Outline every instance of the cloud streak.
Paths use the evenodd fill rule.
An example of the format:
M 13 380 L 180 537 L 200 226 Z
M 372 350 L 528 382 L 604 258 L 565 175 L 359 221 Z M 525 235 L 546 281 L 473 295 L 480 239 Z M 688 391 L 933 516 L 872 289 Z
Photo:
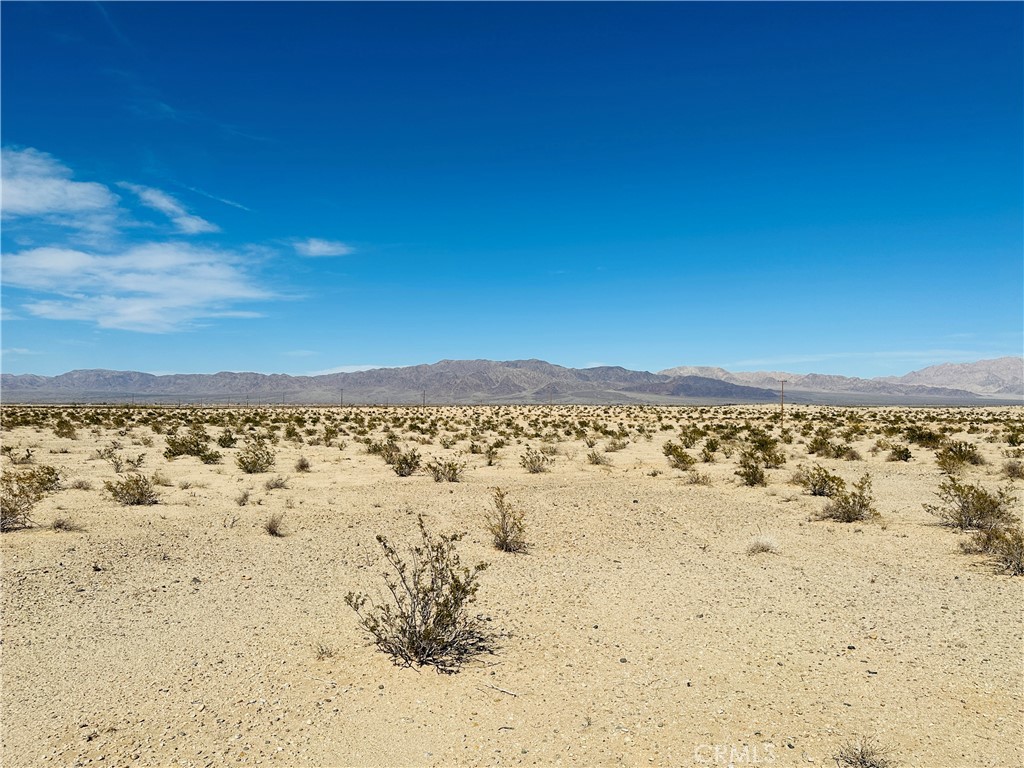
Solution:
M 179 231 L 185 234 L 199 234 L 216 232 L 221 231 L 219 227 L 191 213 L 176 199 L 167 193 L 155 188 L 120 181 L 119 186 L 136 194 L 143 204 L 167 216 L 175 225 Z
M 39 218 L 50 223 L 93 232 L 111 231 L 118 214 L 118 196 L 101 183 L 75 181 L 71 170 L 48 154 L 31 148 L 23 149 L 3 148 L 0 152 L 0 168 L 2 175 L 0 186 L 0 208 L 4 220 Z
M 10 299 L 17 297 L 17 316 L 86 322 L 102 328 L 164 334 L 194 328 L 214 319 L 262 317 L 248 303 L 286 298 L 282 294 L 261 287 L 255 277 L 256 264 L 274 251 L 255 245 L 226 248 L 172 239 L 157 242 L 140 240 L 139 214 L 145 206 L 167 217 L 175 234 L 192 236 L 220 232 L 219 226 L 193 213 L 175 197 L 163 190 L 127 181 L 118 182 L 117 187 L 129 193 L 122 199 L 103 183 L 75 180 L 71 169 L 47 153 L 31 148 L 2 148 L 2 207 L 5 247 L 0 273 L 5 292 L 4 321 L 12 319 Z M 309 257 L 338 256 L 353 252 L 347 244 L 310 237 L 291 243 L 298 252 Z M 225 204 L 248 210 L 238 204 L 222 199 Z
M 243 270 L 244 254 L 174 243 L 158 244 L 136 245 L 118 253 L 104 254 L 72 249 L 45 247 L 15 253 L 5 256 L 2 275 L 4 284 L 49 295 L 24 302 L 23 308 L 31 315 L 50 319 L 88 321 L 103 328 L 162 333 L 189 328 L 204 318 L 258 316 L 252 312 L 239 312 L 232 308 L 235 303 L 271 298 L 272 294 L 257 286 Z
M 347 255 L 353 253 L 354 249 L 350 246 L 342 242 L 326 240 L 317 238 L 310 238 L 294 243 L 295 250 L 302 256 L 309 257 L 333 257 Z

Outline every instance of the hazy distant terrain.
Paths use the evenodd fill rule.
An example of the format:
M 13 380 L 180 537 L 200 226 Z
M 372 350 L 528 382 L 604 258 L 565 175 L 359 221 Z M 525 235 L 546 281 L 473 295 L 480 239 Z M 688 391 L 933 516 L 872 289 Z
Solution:
M 996 401 L 1017 402 L 1024 398 L 1024 360 L 1007 357 L 970 363 L 933 366 L 904 376 L 869 379 L 817 374 L 797 374 L 778 372 L 730 372 L 720 368 L 681 366 L 654 373 L 609 366 L 583 369 L 568 368 L 541 361 L 444 360 L 434 364 L 314 376 L 224 372 L 213 374 L 155 375 L 131 371 L 75 370 L 55 377 L 3 374 L 0 384 L 5 402 L 131 401 L 173 401 L 300 403 L 512 403 L 756 403 L 777 401 L 783 380 L 789 401 L 810 403 L 877 404 L 966 404 Z

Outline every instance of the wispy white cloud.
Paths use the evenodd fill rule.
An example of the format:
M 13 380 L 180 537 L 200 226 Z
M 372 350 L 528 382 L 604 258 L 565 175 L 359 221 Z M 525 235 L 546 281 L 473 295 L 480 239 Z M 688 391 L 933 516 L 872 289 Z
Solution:
M 194 328 L 214 319 L 261 317 L 255 302 L 287 298 L 282 293 L 263 288 L 257 278 L 257 264 L 276 252 L 257 245 L 225 248 L 172 241 L 152 241 L 153 227 L 141 228 L 137 216 L 146 206 L 167 216 L 178 234 L 218 233 L 218 226 L 192 213 L 177 198 L 163 190 L 122 180 L 117 186 L 131 193 L 120 197 L 103 183 L 75 180 L 72 170 L 54 157 L 35 148 L 6 148 L 2 148 L 2 185 L 0 201 L 5 226 L 0 274 L 5 290 L 2 320 L 42 318 L 87 322 L 103 328 L 162 333 Z M 353 251 L 343 243 L 313 238 L 290 244 L 307 256 L 339 256 Z M 246 211 L 245 206 L 214 197 Z M 140 240 L 140 232 L 148 232 L 147 241 Z
M 43 353 L 26 348 L 14 347 L 12 348 L 6 348 L 0 349 L 0 354 L 7 356 L 31 356 L 40 355 Z
M 306 257 L 330 257 L 347 255 L 355 251 L 352 247 L 342 242 L 326 240 L 317 238 L 307 238 L 309 239 L 295 242 L 294 247 L 299 254 Z
M 192 192 L 229 206 L 248 212 L 252 212 L 252 210 L 244 205 L 228 199 L 211 194 L 201 189 L 189 186 L 181 185 L 186 189 Z
M 252 317 L 255 313 L 233 309 L 236 303 L 270 298 L 272 294 L 258 287 L 243 269 L 246 254 L 175 243 L 150 243 L 130 247 L 120 252 L 105 254 L 65 248 L 37 248 L 4 256 L 2 277 L 5 284 L 49 295 L 24 302 L 23 309 L 34 316 L 52 319 L 88 321 L 105 328 L 161 333 L 188 328 L 203 318 L 226 317 Z
M 137 195 L 143 204 L 166 215 L 175 225 L 179 231 L 185 234 L 198 234 L 216 232 L 220 231 L 218 226 L 189 212 L 177 199 L 159 189 L 126 182 L 121 182 L 117 185 Z
M 45 219 L 49 223 L 95 232 L 112 230 L 118 214 L 118 197 L 105 185 L 94 182 L 74 181 L 72 171 L 47 153 L 31 148 L 22 149 L 4 148 L 0 151 L 0 169 L 2 173 L 0 184 L 0 208 L 4 220 L 33 217 Z

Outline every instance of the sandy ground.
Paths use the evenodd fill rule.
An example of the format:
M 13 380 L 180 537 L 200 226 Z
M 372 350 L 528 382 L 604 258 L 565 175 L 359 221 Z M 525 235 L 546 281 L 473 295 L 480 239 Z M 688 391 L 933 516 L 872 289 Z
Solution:
M 57 438 L 51 427 L 5 426 L 3 445 L 34 449 L 36 463 L 62 468 L 65 488 L 43 499 L 32 514 L 39 527 L 2 535 L 2 757 L 4 766 L 66 765 L 297 766 L 388 765 L 831 765 L 839 747 L 871 734 L 904 766 L 1014 766 L 1024 764 L 1024 579 L 998 574 L 985 558 L 959 552 L 960 535 L 939 527 L 924 509 L 943 478 L 930 451 L 913 445 L 913 461 L 892 463 L 870 453 L 879 419 L 898 410 L 795 408 L 813 425 L 829 414 L 858 414 L 870 429 L 852 442 L 864 459 L 845 461 L 809 457 L 799 432 L 766 487 L 746 488 L 735 475 L 737 454 L 697 465 L 711 485 L 688 484 L 685 473 L 670 469 L 660 448 L 683 424 L 767 422 L 773 408 L 524 408 L 428 408 L 449 429 L 423 445 L 398 428 L 400 442 L 430 456 L 459 456 L 470 464 L 462 483 L 436 483 L 424 472 L 404 479 L 349 434 L 343 447 L 279 441 L 271 474 L 244 475 L 228 448 L 222 465 L 162 456 L 165 437 L 146 426 L 79 428 L 77 439 Z M 417 512 L 432 531 L 467 531 L 459 549 L 464 562 L 489 561 L 474 609 L 488 618 L 496 648 L 451 675 L 397 666 L 373 646 L 343 598 L 350 590 L 376 592 L 385 565 L 374 535 L 382 533 L 403 546 L 415 541 Z M 512 437 L 493 468 L 467 448 L 497 436 L 487 429 L 443 449 L 439 441 L 496 412 L 548 435 L 558 420 L 595 420 L 630 433 L 607 467 L 589 465 L 581 439 Z M 815 519 L 825 502 L 788 482 L 797 466 L 819 463 L 851 482 L 869 470 L 882 521 L 846 524 Z M 1002 484 L 1003 423 L 1024 418 L 1022 409 L 903 411 L 917 421 L 964 419 L 978 426 L 952 437 L 976 443 L 989 462 L 963 473 L 991 489 Z M 121 507 L 102 488 L 118 475 L 95 451 L 117 440 L 123 455 L 147 454 L 141 470 L 166 477 L 156 506 Z M 512 556 L 493 549 L 483 521 L 499 484 L 526 516 L 530 553 Z M 558 449 L 550 472 L 529 475 L 518 462 L 527 444 Z M 304 414 L 410 414 L 421 409 L 307 409 Z M 779 552 L 747 555 L 747 547 L 757 534 L 773 537 Z M 284 538 L 270 537 L 262 525 L 275 512 L 284 512 Z M 64 515 L 85 529 L 59 532 L 45 526 Z M 285 475 L 288 488 L 264 490 L 264 482 Z M 293 470 L 300 455 L 310 459 L 311 472 Z M 253 489 L 245 507 L 235 501 L 244 489 Z

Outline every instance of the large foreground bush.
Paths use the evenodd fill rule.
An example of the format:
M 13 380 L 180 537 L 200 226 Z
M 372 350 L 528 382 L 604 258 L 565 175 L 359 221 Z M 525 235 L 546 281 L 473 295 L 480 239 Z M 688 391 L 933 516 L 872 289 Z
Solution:
M 369 632 L 378 648 L 402 665 L 431 665 L 444 672 L 453 672 L 462 660 L 487 648 L 481 621 L 469 612 L 478 590 L 478 575 L 488 566 L 483 562 L 471 568 L 462 566 L 455 545 L 463 534 L 430 535 L 421 516 L 417 519 L 422 543 L 411 547 L 406 558 L 382 535 L 376 536 L 390 569 L 384 576 L 388 596 L 378 603 L 367 595 L 351 592 L 346 595 L 346 602 L 358 615 L 361 626 Z

